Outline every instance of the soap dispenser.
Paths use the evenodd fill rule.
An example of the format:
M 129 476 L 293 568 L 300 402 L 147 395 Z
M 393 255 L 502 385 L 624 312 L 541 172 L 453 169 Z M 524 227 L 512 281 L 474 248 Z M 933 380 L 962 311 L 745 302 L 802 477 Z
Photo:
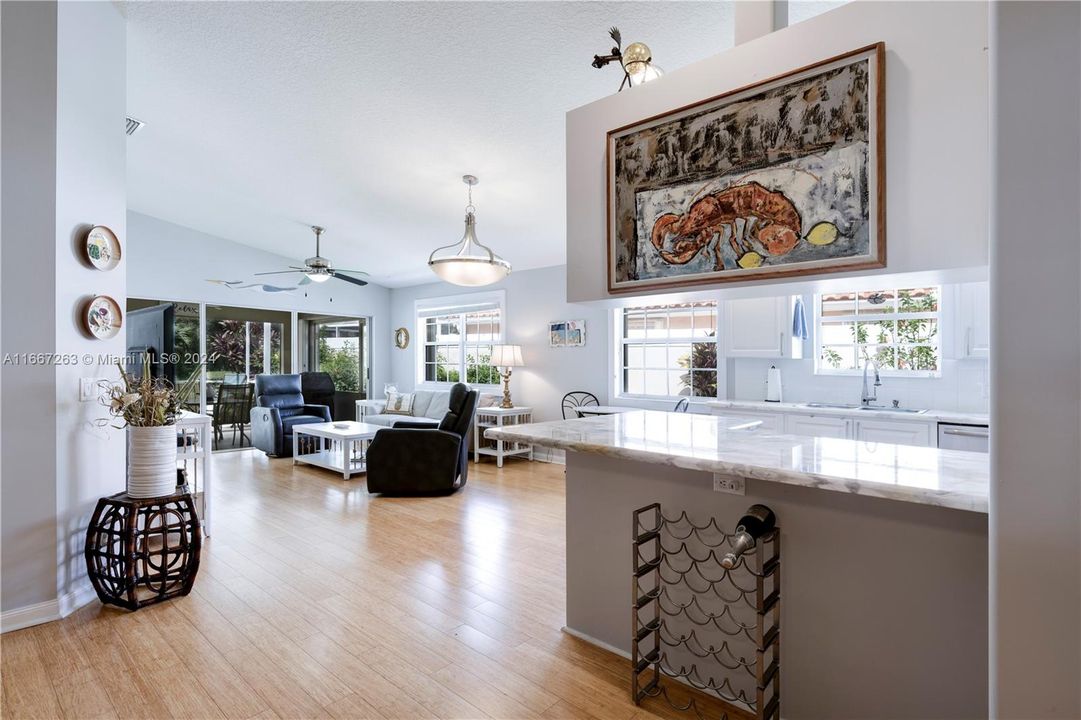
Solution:
M 780 370 L 775 365 L 771 365 L 767 374 L 765 402 L 774 402 L 778 403 L 782 402 L 782 386 Z

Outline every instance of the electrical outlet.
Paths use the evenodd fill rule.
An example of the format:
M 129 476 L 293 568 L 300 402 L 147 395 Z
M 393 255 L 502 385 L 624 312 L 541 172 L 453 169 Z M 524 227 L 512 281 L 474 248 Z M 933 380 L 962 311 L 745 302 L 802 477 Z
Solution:
M 99 395 L 98 383 L 102 380 L 98 378 L 85 378 L 80 378 L 80 385 L 79 398 L 80 402 L 93 402 Z
M 714 473 L 713 478 L 713 487 L 714 491 L 737 495 L 745 495 L 745 479 L 741 477 L 718 473 Z

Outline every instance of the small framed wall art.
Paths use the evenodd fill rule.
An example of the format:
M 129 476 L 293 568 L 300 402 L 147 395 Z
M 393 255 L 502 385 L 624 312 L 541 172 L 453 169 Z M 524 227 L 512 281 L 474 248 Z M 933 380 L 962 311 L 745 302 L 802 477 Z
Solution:
M 110 271 L 117 267 L 120 261 L 122 252 L 119 240 L 110 228 L 103 226 L 94 226 L 88 233 L 84 247 L 87 261 L 95 268 L 102 271 Z
M 85 302 L 80 317 L 84 330 L 90 337 L 103 340 L 115 337 L 119 332 L 123 323 L 123 314 L 119 304 L 112 297 L 105 295 L 92 296 Z
M 549 323 L 549 329 L 550 347 L 579 347 L 584 346 L 586 341 L 585 320 L 570 320 L 568 321 L 557 321 Z

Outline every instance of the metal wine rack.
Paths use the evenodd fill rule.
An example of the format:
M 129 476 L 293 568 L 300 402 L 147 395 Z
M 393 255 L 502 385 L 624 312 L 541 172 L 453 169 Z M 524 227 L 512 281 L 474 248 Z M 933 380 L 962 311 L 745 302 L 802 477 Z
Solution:
M 777 720 L 780 716 L 780 535 L 778 527 L 760 538 L 755 548 L 742 555 L 729 571 L 721 566 L 721 557 L 731 546 L 736 534 L 723 531 L 713 517 L 703 525 L 693 524 L 685 510 L 673 520 L 665 515 L 657 502 L 633 512 L 632 647 L 632 698 L 637 705 L 649 698 L 661 698 L 678 711 L 693 711 L 698 718 Z

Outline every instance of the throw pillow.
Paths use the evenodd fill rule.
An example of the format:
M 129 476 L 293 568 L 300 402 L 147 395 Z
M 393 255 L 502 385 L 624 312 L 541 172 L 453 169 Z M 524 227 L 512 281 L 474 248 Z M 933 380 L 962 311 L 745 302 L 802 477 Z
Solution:
M 413 416 L 414 393 L 401 393 L 393 392 L 388 394 L 386 407 L 384 411 L 385 414 L 402 415 Z

